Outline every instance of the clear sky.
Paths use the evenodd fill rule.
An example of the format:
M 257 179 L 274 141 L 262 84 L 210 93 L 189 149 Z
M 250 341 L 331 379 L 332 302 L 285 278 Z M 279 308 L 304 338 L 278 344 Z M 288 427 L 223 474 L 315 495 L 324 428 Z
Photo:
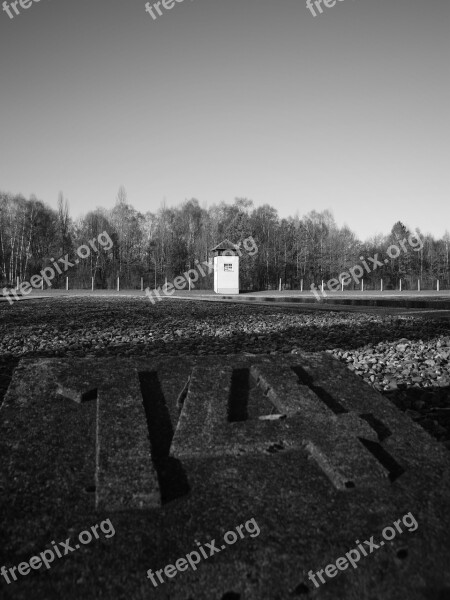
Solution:
M 450 0 L 341 0 L 314 18 L 302 0 L 183 0 L 155 20 L 145 10 L 145 0 L 41 0 L 11 19 L 0 10 L 0 190 L 37 196 L 55 207 L 60 189 L 69 200 L 73 217 L 99 206 L 112 207 L 120 184 L 126 187 L 129 203 L 142 212 L 158 210 L 164 197 L 170 206 L 195 196 L 203 206 L 244 197 L 275 206 L 282 217 L 330 208 L 339 224 L 347 223 L 361 238 L 388 231 L 397 219 L 440 237 L 450 226 L 449 179 L 449 114 Z

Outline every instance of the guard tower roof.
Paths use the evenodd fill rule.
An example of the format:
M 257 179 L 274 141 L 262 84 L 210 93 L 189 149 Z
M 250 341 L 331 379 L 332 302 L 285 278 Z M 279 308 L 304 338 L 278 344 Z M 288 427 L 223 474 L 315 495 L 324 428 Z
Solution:
M 220 243 L 213 248 L 212 247 L 211 252 L 218 252 L 225 251 L 229 250 L 236 251 L 238 250 L 238 246 L 234 244 L 227 239 L 225 239 Z

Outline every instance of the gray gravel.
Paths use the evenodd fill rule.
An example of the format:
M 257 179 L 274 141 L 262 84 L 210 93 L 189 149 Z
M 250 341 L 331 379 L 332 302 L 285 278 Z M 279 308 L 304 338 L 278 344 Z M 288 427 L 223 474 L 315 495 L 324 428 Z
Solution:
M 144 298 L 65 298 L 19 302 L 11 306 L 6 303 L 0 305 L 0 399 L 7 386 L 14 366 L 21 357 L 54 356 L 161 355 L 255 353 L 296 353 L 300 351 L 328 351 L 371 385 L 387 396 L 450 449 L 450 322 L 435 321 L 420 317 L 388 316 L 361 313 L 294 311 L 280 308 L 229 304 L 166 301 L 153 305 Z

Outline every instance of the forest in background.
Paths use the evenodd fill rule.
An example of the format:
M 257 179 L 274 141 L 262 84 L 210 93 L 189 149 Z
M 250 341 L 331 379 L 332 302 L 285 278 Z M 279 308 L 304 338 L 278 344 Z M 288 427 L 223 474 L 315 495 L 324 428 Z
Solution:
M 142 277 L 145 287 L 157 287 L 195 266 L 195 260 L 204 261 L 211 257 L 210 249 L 226 238 L 236 244 L 252 235 L 259 250 L 253 257 L 243 253 L 240 263 L 240 289 L 251 291 L 277 289 L 281 280 L 283 289 L 300 289 L 301 281 L 307 290 L 312 282 L 317 285 L 332 278 L 375 255 L 384 260 L 388 248 L 413 233 L 422 239 L 423 247 L 417 252 L 406 242 L 407 250 L 378 269 L 364 275 L 364 289 L 379 289 L 382 277 L 385 289 L 397 288 L 401 278 L 403 289 L 416 289 L 420 279 L 422 289 L 436 289 L 436 280 L 440 279 L 440 289 L 450 289 L 449 250 L 450 236 L 447 230 L 442 239 L 437 239 L 416 229 L 411 232 L 400 222 L 393 224 L 389 235 L 377 235 L 363 242 L 346 226 L 338 228 L 331 211 L 311 212 L 301 217 L 280 218 L 275 208 L 268 205 L 255 207 L 250 199 L 238 198 L 231 204 L 223 203 L 204 209 L 196 199 L 189 199 L 176 208 L 163 206 L 156 212 L 139 213 L 128 201 L 125 189 L 120 187 L 113 209 L 97 208 L 77 220 L 71 219 L 68 200 L 60 192 L 56 211 L 32 195 L 29 199 L 0 191 L 0 282 L 3 287 L 27 280 L 51 264 L 51 259 L 76 256 L 76 249 L 106 230 L 114 244 L 109 252 L 101 249 L 54 280 L 53 287 L 64 287 L 67 274 L 72 289 L 90 288 L 92 276 L 97 289 L 114 289 L 119 276 L 122 289 L 140 289 Z M 211 275 L 197 282 L 196 289 L 213 289 L 213 280 Z M 358 288 L 353 281 L 346 289 Z

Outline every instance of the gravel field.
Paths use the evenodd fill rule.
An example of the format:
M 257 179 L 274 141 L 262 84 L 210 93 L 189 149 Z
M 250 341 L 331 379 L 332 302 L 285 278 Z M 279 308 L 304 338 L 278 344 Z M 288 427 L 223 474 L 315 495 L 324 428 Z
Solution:
M 327 351 L 343 362 L 358 375 L 385 395 L 450 449 L 450 322 L 417 317 L 392 316 L 341 312 L 314 312 L 271 307 L 168 300 L 151 306 L 146 298 L 58 298 L 0 304 L 0 401 L 8 386 L 12 373 L 20 358 L 63 356 L 119 356 L 256 353 L 286 353 Z

